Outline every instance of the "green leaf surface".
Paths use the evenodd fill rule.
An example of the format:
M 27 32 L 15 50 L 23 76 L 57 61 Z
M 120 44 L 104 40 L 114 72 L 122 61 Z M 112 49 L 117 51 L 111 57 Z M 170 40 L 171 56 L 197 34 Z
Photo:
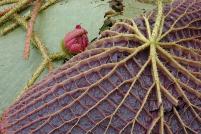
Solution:
M 149 11 L 153 9 L 155 6 L 152 4 L 145 3 L 139 2 L 136 0 L 125 0 L 123 1 L 125 8 L 124 6 L 124 10 L 123 14 L 113 17 L 115 19 L 122 19 L 133 18 L 137 16 L 139 16 L 139 14 L 143 14 L 145 11 Z
M 107 1 L 95 0 L 64 0 L 50 7 L 44 11 L 38 16 L 37 21 L 35 26 L 36 32 L 49 49 L 51 53 L 52 52 L 57 52 L 61 49 L 59 45 L 62 39 L 67 32 L 73 29 L 75 25 L 80 24 L 88 30 L 89 38 L 91 40 L 98 36 L 99 29 L 102 25 L 104 20 L 104 14 L 109 8 Z M 0 113 L 2 113 L 5 108 L 13 102 L 24 86 L 28 79 L 30 79 L 32 74 L 40 63 L 41 59 L 40 53 L 36 49 L 32 47 L 30 57 L 28 61 L 23 60 L 22 55 L 24 47 L 25 38 L 26 32 L 21 28 L 19 28 L 5 36 L 0 37 L 0 84 Z

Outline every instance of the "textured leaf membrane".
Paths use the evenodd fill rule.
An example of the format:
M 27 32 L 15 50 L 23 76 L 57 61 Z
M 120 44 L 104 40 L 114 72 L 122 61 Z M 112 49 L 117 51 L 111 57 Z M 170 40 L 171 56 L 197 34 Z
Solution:
M 164 18 L 161 23 L 162 25 L 154 41 L 152 40 L 157 10 L 133 20 L 126 20 L 123 22 L 118 22 L 109 30 L 103 32 L 98 40 L 86 51 L 74 57 L 64 65 L 51 73 L 24 93 L 21 98 L 5 111 L 0 125 L 2 133 L 17 133 L 21 134 L 38 133 L 42 134 L 49 133 L 53 134 L 68 133 L 76 134 L 87 133 L 92 133 L 103 134 L 101 133 L 114 134 L 118 133 L 127 134 L 131 133 L 140 134 L 148 133 L 157 134 L 161 133 L 168 134 L 201 134 L 201 47 L 201 0 L 179 0 L 163 8 Z

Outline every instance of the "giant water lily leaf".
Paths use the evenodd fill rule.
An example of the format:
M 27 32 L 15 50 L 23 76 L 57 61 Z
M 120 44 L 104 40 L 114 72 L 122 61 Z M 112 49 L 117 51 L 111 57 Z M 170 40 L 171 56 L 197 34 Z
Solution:
M 159 1 L 158 11 L 154 11 L 138 18 L 117 23 L 109 30 L 103 32 L 101 38 L 96 41 L 88 50 L 76 56 L 64 65 L 37 84 L 33 86 L 13 105 L 6 111 L 1 124 L 4 132 L 29 133 L 95 133 L 99 134 L 106 133 L 123 133 L 127 134 L 132 133 L 174 134 L 178 133 L 185 134 L 196 134 L 201 133 L 201 82 L 200 73 L 201 61 L 200 40 L 201 32 L 200 28 L 201 20 L 201 0 L 179 0 L 169 5 L 165 6 L 163 9 Z

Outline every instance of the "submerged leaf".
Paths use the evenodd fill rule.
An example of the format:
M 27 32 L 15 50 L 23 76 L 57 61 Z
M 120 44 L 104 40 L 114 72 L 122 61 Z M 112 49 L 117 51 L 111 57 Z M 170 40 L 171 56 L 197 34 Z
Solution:
M 179 0 L 163 8 L 164 17 L 162 16 L 159 5 L 158 16 L 155 11 L 135 19 L 117 23 L 109 30 L 102 33 L 101 38 L 96 41 L 88 50 L 74 57 L 64 65 L 50 74 L 44 79 L 32 87 L 14 104 L 6 111 L 5 111 L 1 125 L 4 132 L 11 133 L 91 133 L 103 134 L 101 133 L 110 133 L 114 134 L 119 133 L 135 133 L 139 134 L 144 133 L 180 133 L 201 133 L 201 75 L 200 71 L 201 65 L 201 46 L 201 32 L 200 28 L 201 24 L 201 0 Z

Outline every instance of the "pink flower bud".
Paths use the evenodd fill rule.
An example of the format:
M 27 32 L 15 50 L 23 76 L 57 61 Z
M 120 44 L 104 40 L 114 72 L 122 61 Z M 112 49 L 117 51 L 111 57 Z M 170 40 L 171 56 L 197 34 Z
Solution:
M 88 45 L 89 41 L 88 42 L 87 31 L 79 25 L 76 25 L 75 29 L 68 33 L 66 35 L 64 39 L 64 48 L 69 52 L 73 54 L 76 54 L 81 52 L 85 50 L 85 49 Z

